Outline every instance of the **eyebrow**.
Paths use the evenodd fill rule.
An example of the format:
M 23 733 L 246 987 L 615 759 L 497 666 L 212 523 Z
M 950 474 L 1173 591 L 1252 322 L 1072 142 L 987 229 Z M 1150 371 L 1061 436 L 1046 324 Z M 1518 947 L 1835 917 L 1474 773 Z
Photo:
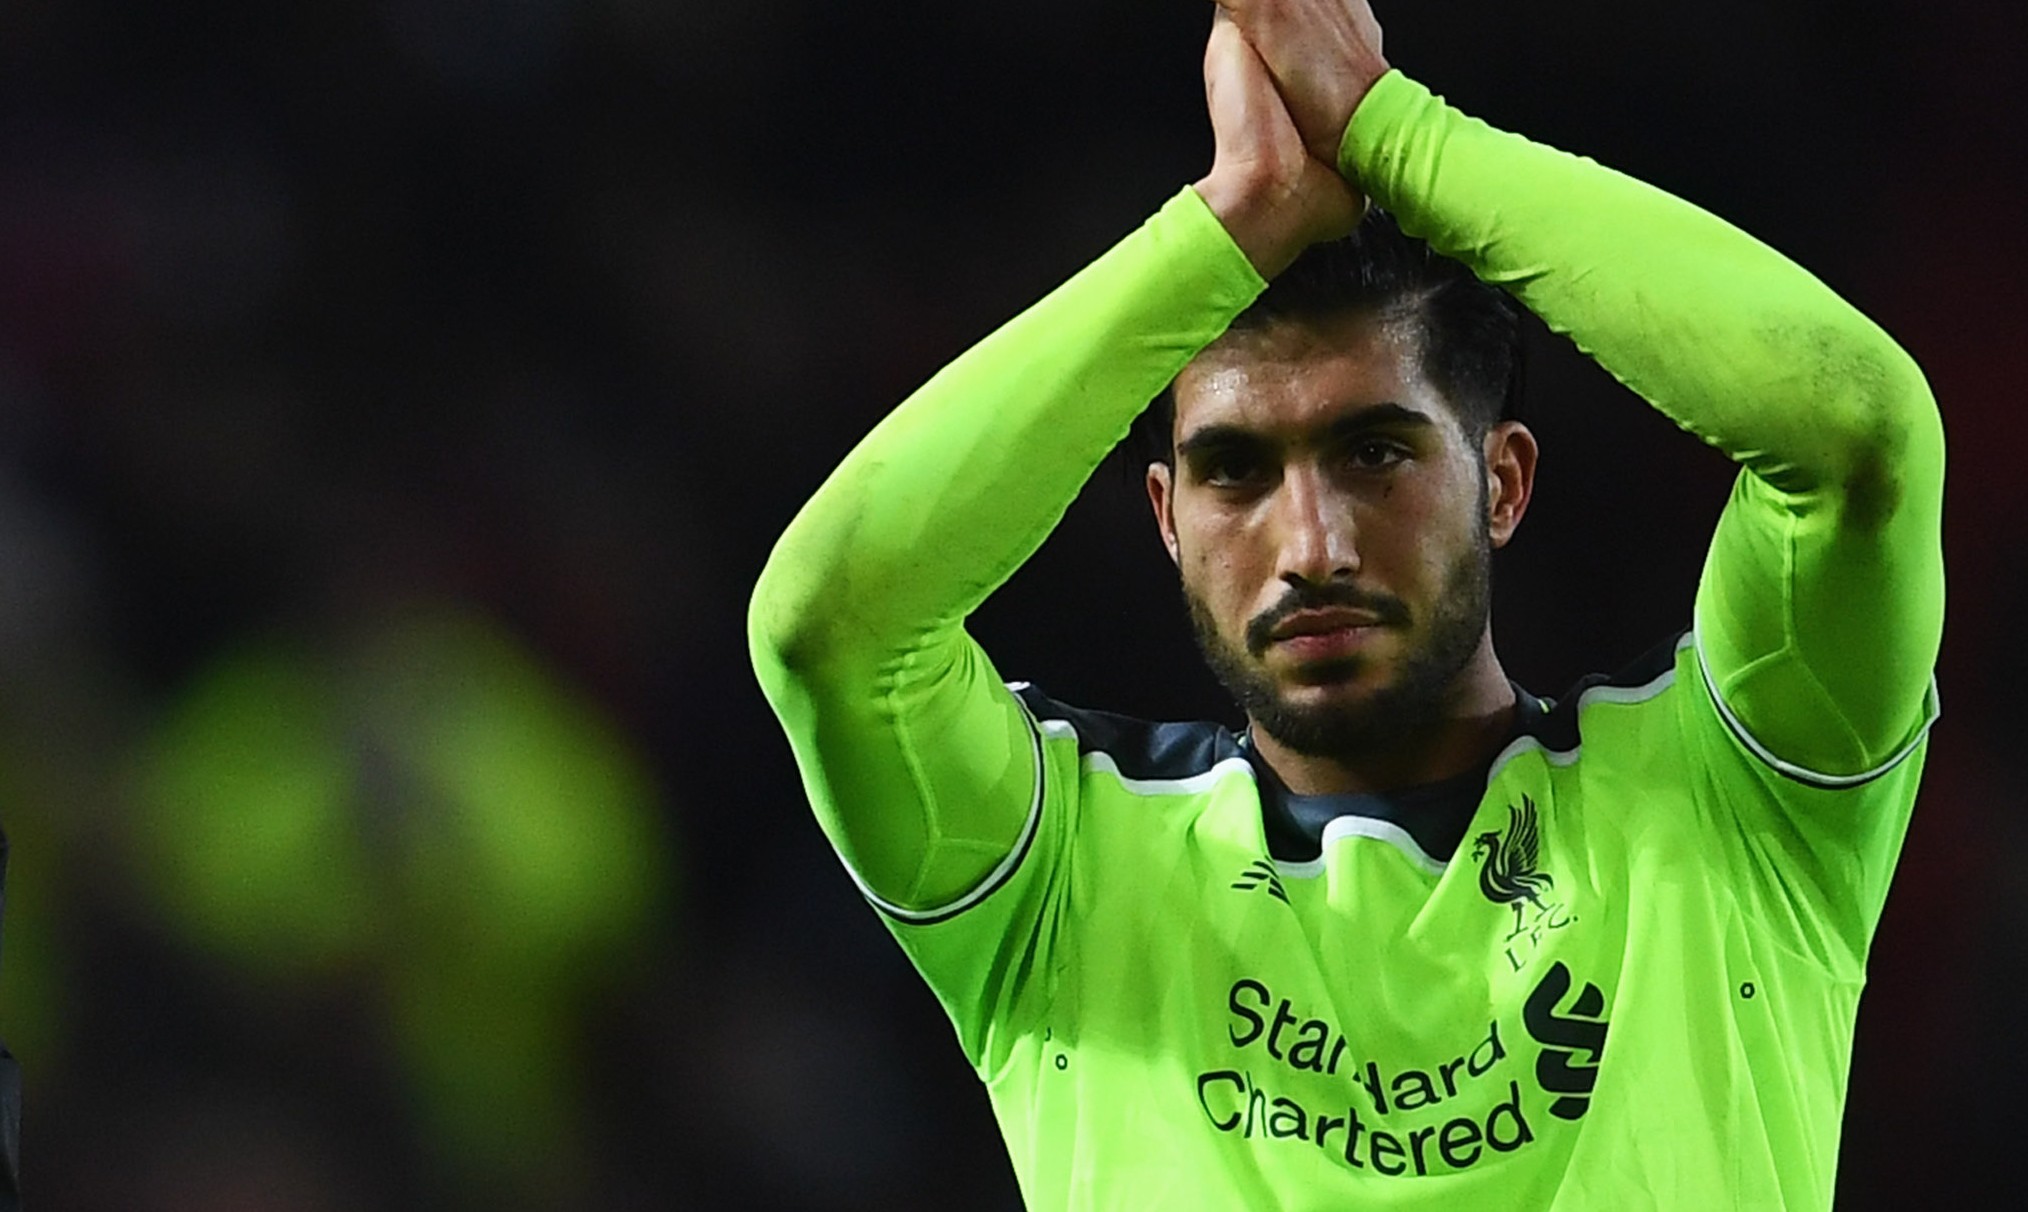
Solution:
M 1349 416 L 1340 418 L 1329 425 L 1325 431 L 1330 438 L 1341 440 L 1378 428 L 1397 426 L 1423 428 L 1436 426 L 1436 420 L 1426 413 L 1392 402 L 1385 402 L 1364 408 Z M 1265 440 L 1260 431 L 1231 423 L 1213 423 L 1201 427 L 1177 444 L 1177 457 L 1187 457 L 1201 450 L 1263 444 Z

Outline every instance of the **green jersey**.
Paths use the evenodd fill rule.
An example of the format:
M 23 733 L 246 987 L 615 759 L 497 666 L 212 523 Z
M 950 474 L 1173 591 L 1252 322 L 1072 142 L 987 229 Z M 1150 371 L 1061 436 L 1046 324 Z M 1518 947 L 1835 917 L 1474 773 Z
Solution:
M 1787 776 L 1761 761 L 1715 706 L 1689 633 L 1621 676 L 1591 681 L 1554 705 L 1521 693 L 1515 738 L 1482 772 L 1393 795 L 1294 796 L 1240 737 L 1214 725 L 1154 724 L 1068 708 L 1024 686 L 1017 695 L 1035 722 L 1042 789 L 1017 862 L 963 903 L 921 913 L 885 905 L 899 939 L 950 1009 L 988 1087 L 1033 1204 L 1085 1208 L 1811 1208 L 1828 1206 L 1862 957 L 1912 797 L 1920 757 L 1901 753 L 1859 787 Z M 1855 815 L 1862 828 L 1833 847 L 1792 827 L 1816 810 Z
M 1446 783 L 1372 796 L 1293 796 L 1242 736 L 1208 724 L 1154 724 L 1072 708 L 1000 678 L 962 620 L 1032 552 L 1136 413 L 1263 285 L 1199 199 L 1188 190 L 1103 259 L 937 376 L 862 443 L 792 524 L 763 575 L 750 620 L 756 669 L 790 737 L 819 821 L 948 1011 L 992 1101 L 1032 1208 L 1796 1208 L 1829 1208 L 1856 1001 L 1936 706 L 1928 681 L 1941 629 L 1941 429 L 1918 370 L 1886 337 L 1807 274 L 1723 222 L 1633 180 L 1469 120 L 1396 73 L 1363 102 L 1343 145 L 1347 168 L 1413 232 L 1509 290 L 1667 415 L 1743 463 L 1701 579 L 1691 629 L 1636 668 L 1547 703 L 1520 692 L 1513 737 L 1484 769 Z

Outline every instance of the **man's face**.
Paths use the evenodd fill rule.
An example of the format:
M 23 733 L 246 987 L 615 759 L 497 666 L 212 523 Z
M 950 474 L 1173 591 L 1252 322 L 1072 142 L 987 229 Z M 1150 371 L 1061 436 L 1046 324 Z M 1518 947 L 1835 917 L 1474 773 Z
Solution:
M 1199 356 L 1176 380 L 1175 467 L 1151 466 L 1149 491 L 1209 665 L 1258 727 L 1299 753 L 1348 758 L 1413 733 L 1442 713 L 1448 692 L 1483 646 L 1489 651 L 1490 553 L 1518 524 L 1533 466 L 1533 445 L 1519 425 L 1499 425 L 1481 441 L 1468 435 L 1451 406 L 1423 376 L 1414 329 L 1359 313 L 1229 334 Z M 1526 446 L 1523 468 L 1508 457 L 1517 431 Z

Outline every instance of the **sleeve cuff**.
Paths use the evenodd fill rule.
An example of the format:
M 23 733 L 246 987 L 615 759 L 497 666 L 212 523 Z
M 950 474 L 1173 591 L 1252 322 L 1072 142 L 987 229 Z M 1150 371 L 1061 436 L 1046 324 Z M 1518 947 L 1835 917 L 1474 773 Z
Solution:
M 1213 298 L 1243 297 L 1248 304 L 1267 288 L 1267 284 L 1193 185 L 1185 187 L 1159 210 L 1149 223 L 1156 233 L 1181 243 L 1192 255 L 1186 259 L 1194 266 L 1200 266 L 1207 279 L 1201 284 Z
M 1421 106 L 1439 101 L 1429 89 L 1392 68 L 1371 87 L 1348 123 L 1339 147 L 1338 168 L 1348 179 L 1355 180 L 1380 205 L 1389 206 L 1387 185 L 1391 175 L 1388 148 L 1401 124 L 1414 120 Z

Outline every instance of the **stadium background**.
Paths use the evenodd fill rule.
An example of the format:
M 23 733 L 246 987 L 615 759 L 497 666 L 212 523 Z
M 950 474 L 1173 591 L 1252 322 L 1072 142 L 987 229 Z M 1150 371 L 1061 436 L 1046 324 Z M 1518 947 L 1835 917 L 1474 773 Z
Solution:
M 297 5 L 13 0 L 0 11 L 0 814 L 13 841 L 0 1028 L 25 1063 L 27 1192 L 42 1212 L 384 1209 L 997 1209 L 1017 1206 L 990 1118 L 940 1015 L 822 845 L 743 653 L 743 604 L 775 533 L 851 442 L 923 377 L 1138 222 L 1209 161 L 1197 71 L 1206 6 L 1145 0 L 852 4 L 802 0 L 385 0 Z M 1725 0 L 1694 6 L 1456 3 L 1383 7 L 1394 61 L 1482 117 L 1632 171 L 1724 214 L 1807 264 L 1897 334 L 1928 369 L 1952 434 L 1945 714 L 1861 1013 L 1839 1208 L 1990 1207 L 2028 1131 L 2028 1041 L 2017 1005 L 2028 960 L 2028 820 L 2009 767 L 2028 662 L 2011 623 L 2028 607 L 2018 500 L 2024 370 L 2022 8 L 1964 0 Z M 1530 400 L 1546 451 L 1536 512 L 1498 574 L 1498 627 L 1513 673 L 1542 693 L 1629 658 L 1680 623 L 1729 469 L 1539 333 Z M 1068 699 L 1163 716 L 1226 710 L 1192 655 L 1168 570 L 1133 492 L 1106 479 L 976 626 L 1003 669 Z

